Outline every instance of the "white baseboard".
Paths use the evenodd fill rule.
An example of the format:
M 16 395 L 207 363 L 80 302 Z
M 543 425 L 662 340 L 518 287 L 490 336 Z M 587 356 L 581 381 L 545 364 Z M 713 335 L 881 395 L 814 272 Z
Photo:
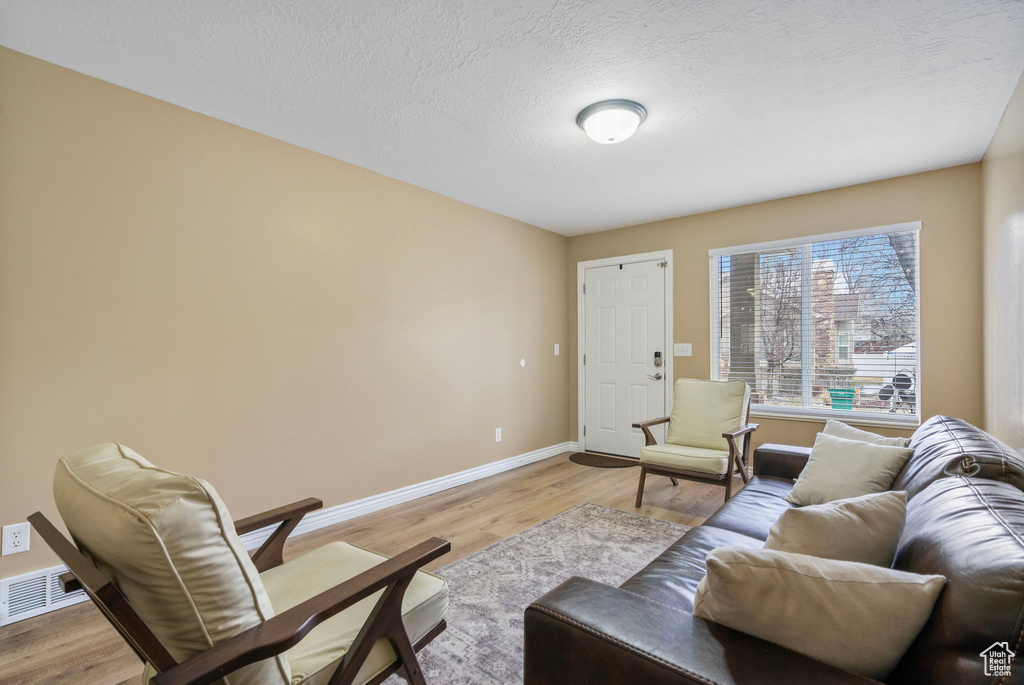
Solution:
M 570 451 L 579 451 L 578 442 L 565 442 L 468 469 L 463 471 L 414 484 L 380 494 L 314 511 L 304 516 L 292 535 L 306 533 L 455 487 Z M 264 542 L 274 530 L 272 526 L 240 536 L 247 549 L 254 549 Z

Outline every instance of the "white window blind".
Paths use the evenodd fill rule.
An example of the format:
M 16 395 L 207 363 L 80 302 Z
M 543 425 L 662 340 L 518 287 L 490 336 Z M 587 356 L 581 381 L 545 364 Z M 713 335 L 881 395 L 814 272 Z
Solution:
M 918 243 L 920 223 L 912 223 L 819 236 L 795 241 L 781 241 L 711 251 L 712 303 L 712 378 L 745 380 L 751 387 L 755 413 L 762 416 L 859 418 L 864 423 L 918 425 L 920 404 Z

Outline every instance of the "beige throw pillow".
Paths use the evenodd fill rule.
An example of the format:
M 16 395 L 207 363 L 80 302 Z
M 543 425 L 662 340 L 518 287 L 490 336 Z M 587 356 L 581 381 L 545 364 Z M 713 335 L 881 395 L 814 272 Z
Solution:
M 697 588 L 693 614 L 788 648 L 837 667 L 878 680 L 886 679 L 927 621 L 946 580 L 943 576 L 914 574 L 858 563 L 822 559 L 801 554 L 736 547 L 724 547 L 713 550 L 707 557 L 707 574 Z
M 889 437 L 883 436 L 856 428 L 837 420 L 829 419 L 826 423 L 823 433 L 837 437 L 868 442 L 875 444 L 901 447 L 905 447 L 910 443 L 910 438 L 896 437 Z
M 785 512 L 772 527 L 764 548 L 830 559 L 863 563 L 886 567 L 891 567 L 906 520 L 907 492 L 888 491 L 834 501 L 823 504 L 791 509 Z
M 888 490 L 904 465 L 913 453 L 910 449 L 845 439 L 818 433 L 809 459 L 786 500 L 798 506 L 816 504 Z

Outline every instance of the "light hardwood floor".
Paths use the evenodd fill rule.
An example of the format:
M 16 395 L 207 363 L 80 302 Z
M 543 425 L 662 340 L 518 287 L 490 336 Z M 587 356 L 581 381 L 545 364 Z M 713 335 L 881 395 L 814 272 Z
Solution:
M 295 557 L 332 540 L 346 540 L 390 556 L 433 535 L 452 541 L 452 552 L 426 568 L 436 569 L 582 503 L 590 502 L 636 513 L 633 505 L 639 472 L 638 468 L 602 469 L 576 465 L 564 454 L 375 513 L 290 539 L 284 558 Z M 83 604 L 0 628 L 0 682 L 4 685 L 106 685 L 138 683 L 142 668 L 136 657 L 90 603 Z M 683 481 L 674 488 L 667 478 L 651 476 L 647 481 L 644 504 L 639 513 L 688 525 L 698 525 L 723 503 L 724 488 Z M 268 509 L 283 503 L 267 502 Z M 743 486 L 737 476 L 734 488 Z

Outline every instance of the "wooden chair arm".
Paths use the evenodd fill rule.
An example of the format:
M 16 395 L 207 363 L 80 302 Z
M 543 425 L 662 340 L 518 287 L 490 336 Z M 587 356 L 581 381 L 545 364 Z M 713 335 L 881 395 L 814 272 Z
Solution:
M 752 433 L 759 428 L 759 424 L 749 423 L 734 431 L 722 433 L 722 437 L 727 440 L 729 447 L 729 467 L 726 476 L 731 479 L 733 465 L 737 467 L 744 483 L 748 482 L 747 468 L 749 467 L 750 451 Z M 737 443 L 742 438 L 741 444 Z
M 323 507 L 323 502 L 315 498 L 309 498 L 286 505 L 258 514 L 238 520 L 234 522 L 235 529 L 238 535 L 242 535 L 276 523 L 281 523 L 293 518 L 302 516 L 307 513 Z
M 662 417 L 660 418 L 644 422 L 640 422 L 632 424 L 632 428 L 640 428 L 645 436 L 645 446 L 657 445 L 656 440 L 650 430 L 650 427 L 664 423 L 670 422 L 670 417 Z
M 415 573 L 422 566 L 450 551 L 450 542 L 437 538 L 431 538 L 402 553 L 327 590 L 260 624 L 219 643 L 197 655 L 157 674 L 151 680 L 151 685 L 206 685 L 249 664 L 278 655 L 295 645 L 319 624 L 369 596 Z
M 728 439 L 734 440 L 748 433 L 751 433 L 755 431 L 759 428 L 759 424 L 751 424 L 749 423 L 735 431 L 723 433 L 721 437 Z
M 82 585 L 74 575 L 71 571 L 61 574 L 58 577 L 62 591 L 66 594 L 83 589 Z
M 262 572 L 282 564 L 284 545 L 288 537 L 307 512 L 322 508 L 323 504 L 321 500 L 314 498 L 308 498 L 303 500 L 236 521 L 234 525 L 237 533 L 241 535 L 258 530 L 273 524 L 280 524 L 256 551 L 251 554 L 251 559 L 258 571 Z
M 632 428 L 640 428 L 642 429 L 668 422 L 670 421 L 670 417 L 665 417 L 651 420 L 644 422 L 640 422 L 632 424 Z

